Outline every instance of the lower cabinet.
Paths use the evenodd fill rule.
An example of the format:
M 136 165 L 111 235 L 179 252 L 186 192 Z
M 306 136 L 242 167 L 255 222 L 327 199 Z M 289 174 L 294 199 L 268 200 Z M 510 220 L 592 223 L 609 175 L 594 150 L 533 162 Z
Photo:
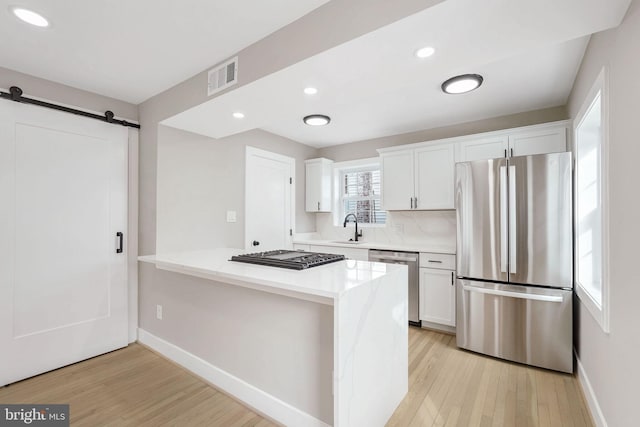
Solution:
M 421 267 L 419 269 L 420 301 L 420 319 L 426 322 L 455 327 L 456 313 L 456 302 L 455 271 L 450 269 L 430 268 Z
M 368 249 L 360 248 L 339 247 L 335 246 L 322 246 L 310 245 L 308 250 L 312 252 L 329 253 L 333 254 L 344 255 L 348 259 L 364 261 L 368 261 Z

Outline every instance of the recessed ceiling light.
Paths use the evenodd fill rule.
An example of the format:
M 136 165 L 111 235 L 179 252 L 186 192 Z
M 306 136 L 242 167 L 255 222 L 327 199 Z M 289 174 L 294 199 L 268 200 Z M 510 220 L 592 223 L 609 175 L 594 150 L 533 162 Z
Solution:
M 24 22 L 39 27 L 44 28 L 49 26 L 48 20 L 41 15 L 31 10 L 20 7 L 13 6 L 9 8 L 15 16 Z
M 313 87 L 307 87 L 304 89 L 304 93 L 308 95 L 312 95 L 317 94 L 318 91 L 317 88 Z
M 244 113 L 240 112 L 234 112 L 233 115 L 233 117 L 237 119 L 241 119 L 245 117 Z
M 304 123 L 311 126 L 323 126 L 329 124 L 331 120 L 329 116 L 317 114 L 313 114 L 315 115 L 309 115 L 303 118 Z
M 442 83 L 441 87 L 444 92 L 450 94 L 459 94 L 469 92 L 479 87 L 483 82 L 483 76 L 476 74 L 466 74 L 457 76 L 451 78 Z
M 415 56 L 418 58 L 426 58 L 431 56 L 435 53 L 435 49 L 432 47 L 427 46 L 419 49 L 415 52 Z

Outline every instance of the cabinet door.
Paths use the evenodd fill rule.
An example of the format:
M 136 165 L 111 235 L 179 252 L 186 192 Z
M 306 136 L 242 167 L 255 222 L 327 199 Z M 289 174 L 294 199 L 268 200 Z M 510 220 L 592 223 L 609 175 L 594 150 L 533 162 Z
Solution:
M 561 127 L 514 134 L 509 136 L 510 156 L 520 156 L 541 154 L 567 151 L 566 144 L 566 127 Z
M 456 160 L 460 162 L 501 158 L 506 157 L 508 146 L 508 135 L 500 135 L 489 138 L 476 139 L 467 141 L 460 142 L 460 158 Z
M 305 207 L 306 212 L 331 212 L 331 165 L 327 163 L 314 161 L 306 163 Z
M 413 150 L 408 150 L 381 154 L 381 160 L 382 182 L 382 206 L 384 210 L 408 210 L 412 209 L 412 200 L 414 196 L 414 173 Z
M 426 321 L 449 326 L 455 326 L 455 301 L 455 287 L 454 272 L 449 270 L 441 270 L 426 268 L 420 268 L 420 319 Z
M 416 199 L 414 208 L 421 210 L 446 209 L 454 209 L 454 183 L 455 161 L 455 144 L 443 144 L 436 146 L 417 149 L 414 153 L 415 165 L 415 195 Z

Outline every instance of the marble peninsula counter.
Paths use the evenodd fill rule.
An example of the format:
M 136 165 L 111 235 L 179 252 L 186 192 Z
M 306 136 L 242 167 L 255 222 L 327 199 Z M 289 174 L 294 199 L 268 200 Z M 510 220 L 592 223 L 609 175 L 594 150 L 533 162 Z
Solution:
M 285 425 L 342 426 L 383 426 L 408 391 L 408 338 L 407 267 L 402 265 L 346 260 L 298 271 L 229 261 L 230 257 L 245 251 L 234 249 L 216 249 L 212 250 L 141 256 L 139 261 L 155 264 L 157 269 L 208 280 L 214 286 L 235 286 L 276 295 L 292 307 L 291 311 L 280 309 L 273 315 L 284 319 L 284 323 L 304 321 L 297 318 L 295 304 L 318 304 L 330 307 L 331 315 L 325 319 L 325 323 L 333 323 L 333 360 L 325 364 L 309 362 L 304 370 L 319 370 L 317 375 L 331 382 L 331 390 L 319 393 L 313 381 L 300 381 L 301 372 L 284 375 L 274 371 L 275 378 L 262 379 L 260 384 L 251 384 L 251 371 L 256 370 L 255 366 L 246 366 L 246 374 L 240 367 L 231 373 L 224 372 L 225 367 L 209 362 L 195 369 L 187 363 L 174 359 L 223 390 L 276 421 Z M 274 342 L 285 343 L 289 340 L 289 346 L 309 347 L 306 354 L 322 353 L 324 347 L 323 340 L 314 338 L 314 328 L 309 328 L 309 337 L 280 335 L 280 327 L 263 324 L 267 331 L 254 331 L 270 337 Z M 299 404 L 276 391 L 284 387 L 318 402 Z M 244 332 L 242 337 L 234 337 L 243 340 L 255 340 L 250 332 Z M 256 354 L 252 360 L 260 366 L 260 355 Z M 224 375 L 213 374 L 220 371 L 232 378 L 233 382 Z M 261 386 L 278 382 L 277 387 Z M 287 345 L 281 346 L 283 351 L 288 351 Z M 262 378 L 270 372 L 260 372 Z M 213 370 L 210 376 L 205 369 Z M 241 307 L 242 302 L 234 301 Z

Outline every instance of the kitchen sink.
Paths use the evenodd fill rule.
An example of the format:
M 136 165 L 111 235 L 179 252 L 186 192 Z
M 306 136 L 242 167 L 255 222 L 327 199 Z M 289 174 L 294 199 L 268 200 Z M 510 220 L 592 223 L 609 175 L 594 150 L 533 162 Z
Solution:
M 361 241 L 347 240 L 335 240 L 337 241 L 332 241 L 329 243 L 347 244 L 357 245 L 360 244 L 365 243 Z

